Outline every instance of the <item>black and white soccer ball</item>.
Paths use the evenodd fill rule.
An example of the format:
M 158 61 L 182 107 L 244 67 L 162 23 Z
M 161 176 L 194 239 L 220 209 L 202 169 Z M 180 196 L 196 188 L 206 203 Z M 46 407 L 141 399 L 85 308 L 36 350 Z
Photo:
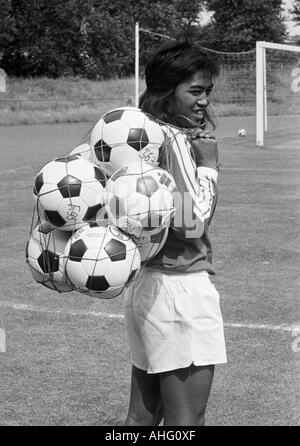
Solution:
M 121 293 L 126 285 L 135 279 L 139 271 L 141 262 L 139 251 L 135 243 L 128 234 L 124 233 L 114 226 L 97 226 L 96 223 L 91 225 L 87 225 L 76 231 L 68 243 L 65 249 L 65 255 L 66 259 L 65 266 L 66 273 L 70 281 L 75 286 L 76 290 L 104 299 L 115 297 Z
M 152 234 L 161 232 L 165 227 L 169 227 L 175 211 L 173 194 L 176 190 L 176 185 L 172 176 L 165 170 L 157 167 L 153 167 L 141 161 L 122 168 L 121 168 L 107 180 L 106 187 L 106 208 L 108 216 L 114 224 L 126 232 L 139 238 L 143 231 L 150 231 Z
M 161 250 L 165 244 L 169 233 L 169 228 L 166 228 L 158 233 L 151 234 L 153 233 L 147 231 L 143 231 L 140 237 L 136 239 L 134 239 L 136 243 L 140 253 L 142 263 L 148 261 L 157 255 Z
M 91 131 L 90 140 L 90 146 L 93 148 L 95 157 L 94 161 L 102 167 L 109 176 L 110 176 L 119 169 L 132 163 L 142 160 L 153 166 L 157 166 L 160 151 L 164 143 L 164 134 L 160 126 L 139 109 L 132 107 L 122 107 L 110 111 L 100 118 Z
M 74 288 L 69 281 L 65 273 L 64 264 L 64 252 L 67 244 L 72 234 L 54 229 L 46 220 L 36 226 L 32 231 L 28 240 L 26 250 L 26 260 L 33 277 L 37 282 L 57 291 L 62 292 L 72 291 Z
M 64 231 L 70 231 L 75 230 L 87 223 L 94 220 L 97 213 L 104 205 L 105 199 L 105 186 L 106 180 L 105 175 L 99 167 L 85 160 L 78 155 L 73 155 L 69 157 L 57 158 L 45 165 L 36 176 L 34 187 L 34 194 L 43 211 L 45 218 L 53 226 Z
M 245 137 L 247 133 L 245 129 L 244 128 L 240 128 L 238 131 L 238 135 L 241 137 Z

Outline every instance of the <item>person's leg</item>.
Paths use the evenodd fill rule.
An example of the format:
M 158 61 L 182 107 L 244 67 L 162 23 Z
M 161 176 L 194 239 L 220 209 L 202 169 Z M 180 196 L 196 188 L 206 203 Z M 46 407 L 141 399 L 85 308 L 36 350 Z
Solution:
M 204 419 L 205 411 L 213 379 L 214 369 L 214 365 L 202 366 L 197 366 L 191 365 L 190 367 L 162 373 L 160 375 L 160 388 L 163 407 L 164 426 L 183 426 L 188 425 L 195 426 L 199 425 L 203 426 L 205 421 Z
M 146 374 L 148 373 L 132 365 L 131 388 L 130 401 L 128 413 L 125 425 L 128 426 L 158 426 L 162 418 L 162 409 L 160 393 L 160 386 L 159 375 L 155 374 Z

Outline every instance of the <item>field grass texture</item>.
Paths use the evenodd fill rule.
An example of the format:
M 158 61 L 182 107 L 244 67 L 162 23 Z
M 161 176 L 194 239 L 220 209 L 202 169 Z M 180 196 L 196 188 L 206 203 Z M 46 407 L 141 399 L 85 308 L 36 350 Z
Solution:
M 12 125 L 46 123 L 84 122 L 97 120 L 101 115 L 114 108 L 122 106 L 135 106 L 135 78 L 114 79 L 102 81 L 94 81 L 78 77 L 63 77 L 58 79 L 42 78 L 30 78 L 26 79 L 12 78 L 7 78 L 7 84 L 6 93 L 0 93 L 0 125 Z M 216 86 L 211 97 L 212 112 L 216 116 L 248 116 L 255 115 L 255 64 L 232 65 L 230 70 L 226 69 L 221 70 L 221 75 L 215 82 Z M 268 72 L 268 81 L 267 85 L 268 97 L 268 114 L 277 115 L 300 113 L 300 93 L 292 90 L 293 75 L 292 66 L 288 66 L 279 70 L 272 70 Z M 140 93 L 144 92 L 145 86 L 144 79 L 140 78 Z
M 207 411 L 207 426 L 299 426 L 299 264 L 300 154 L 299 150 L 300 128 L 291 118 L 282 121 L 279 131 L 277 118 L 271 119 L 265 149 L 255 147 L 254 127 L 256 119 L 247 117 L 225 118 L 218 121 L 219 144 L 222 167 L 219 177 L 219 201 L 210 231 L 213 248 L 213 260 L 217 273 L 213 280 L 220 293 L 229 363 L 217 367 Z M 1 198 L 0 233 L 1 251 L 0 328 L 6 332 L 6 352 L 0 352 L 1 393 L 0 417 L 2 426 L 54 426 L 75 425 L 122 426 L 126 417 L 130 386 L 130 356 L 123 315 L 123 301 L 121 297 L 106 302 L 75 293 L 58 294 L 35 283 L 25 263 L 25 247 L 29 234 L 33 205 L 33 185 L 35 176 L 41 166 L 52 158 L 64 154 L 78 142 L 89 128 L 90 123 L 45 125 L 3 126 L 0 133 L 3 146 L 0 174 Z M 247 126 L 247 137 L 239 138 L 235 131 L 242 126 Z

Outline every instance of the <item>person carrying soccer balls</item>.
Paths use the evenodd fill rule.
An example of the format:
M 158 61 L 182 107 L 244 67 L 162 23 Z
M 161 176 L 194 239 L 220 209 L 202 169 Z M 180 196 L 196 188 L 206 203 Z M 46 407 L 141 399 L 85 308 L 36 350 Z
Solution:
M 207 124 L 213 124 L 208 109 L 208 98 L 219 70 L 217 63 L 196 47 L 186 42 L 177 41 L 158 50 L 148 64 L 145 71 L 146 89 L 140 99 L 140 109 L 155 118 L 165 133 L 166 142 L 159 158 L 160 167 L 169 171 L 175 180 L 179 192 L 176 205 L 177 211 L 165 244 L 158 254 L 143 267 L 137 279 L 125 292 L 125 316 L 132 361 L 131 393 L 126 425 L 133 426 L 159 425 L 163 419 L 164 426 L 204 425 L 204 416 L 213 379 L 215 364 L 227 363 L 222 316 L 219 301 L 219 294 L 209 278 L 215 273 L 212 264 L 212 252 L 208 234 L 209 225 L 214 213 L 217 197 L 217 181 L 219 165 L 216 139 L 207 133 Z

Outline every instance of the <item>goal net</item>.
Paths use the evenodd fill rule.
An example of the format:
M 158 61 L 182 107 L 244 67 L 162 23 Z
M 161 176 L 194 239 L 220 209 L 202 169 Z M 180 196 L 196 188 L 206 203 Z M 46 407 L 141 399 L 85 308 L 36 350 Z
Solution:
M 259 146 L 264 146 L 266 134 L 271 132 L 273 136 L 280 134 L 295 140 L 300 140 L 300 47 L 266 42 L 257 42 L 256 47 L 256 144 Z
M 300 47 L 285 45 L 270 44 L 263 42 L 258 42 L 261 46 L 245 52 L 219 52 L 200 46 L 203 51 L 217 58 L 220 65 L 220 74 L 210 99 L 211 111 L 218 128 L 218 133 L 222 136 L 231 136 L 236 135 L 239 128 L 245 128 L 250 135 L 256 135 L 256 142 L 257 146 L 263 146 L 265 132 L 277 131 L 281 128 L 295 131 L 300 124 Z M 149 47 L 154 52 L 161 44 L 169 40 L 174 40 L 172 37 L 153 32 L 139 27 L 139 32 L 136 36 L 136 42 L 139 35 L 140 41 L 136 46 L 136 103 L 139 94 L 144 90 L 145 85 L 143 77 L 144 67 L 149 57 Z M 233 115 L 235 119 L 235 125 L 227 125 Z

